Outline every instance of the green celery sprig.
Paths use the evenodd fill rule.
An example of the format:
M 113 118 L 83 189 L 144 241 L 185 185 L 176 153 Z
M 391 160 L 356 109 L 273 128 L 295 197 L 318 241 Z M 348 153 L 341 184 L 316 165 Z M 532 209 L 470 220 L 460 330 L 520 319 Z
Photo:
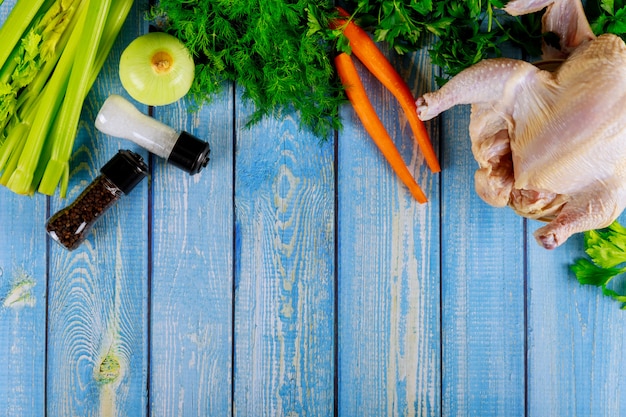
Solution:
M 88 91 L 94 83 L 109 54 L 118 35 L 122 28 L 125 21 L 133 6 L 133 0 L 116 0 L 111 3 L 110 8 L 100 40 L 96 57 L 91 67 L 86 90 L 81 102 L 85 99 Z M 40 184 L 39 191 L 49 195 L 53 193 L 57 185 L 51 183 L 47 185 L 41 182 L 47 168 L 45 164 L 40 163 L 35 172 L 33 180 L 34 184 Z M 69 153 L 66 153 L 66 163 L 67 171 L 64 167 L 65 176 L 61 171 L 61 188 L 60 193 L 63 198 L 66 194 L 68 181 L 69 159 Z M 50 160 L 53 149 L 58 146 L 57 142 L 53 140 L 48 140 L 42 154 L 40 160 L 45 162 Z M 74 139 L 65 137 L 72 143 L 66 142 L 66 152 L 70 152 L 73 145 Z M 51 138 L 58 137 L 51 134 Z
M 8 119 L 0 128 L 0 183 L 18 194 L 33 194 L 38 188 L 41 193 L 52 195 L 61 180 L 61 196 L 65 196 L 69 174 L 69 164 L 83 103 L 98 75 L 133 5 L 133 0 L 43 0 L 41 6 L 34 12 L 28 8 L 32 3 L 28 0 L 18 0 L 11 14 L 17 16 L 28 16 L 30 23 L 14 17 L 13 21 L 22 23 L 17 30 L 23 30 L 15 44 L 3 49 L 7 44 L 0 45 L 0 54 L 4 53 L 8 61 L 0 62 L 0 94 L 12 98 L 12 102 L 2 100 L 9 110 Z M 36 64 L 24 62 L 23 67 L 28 67 L 32 72 L 25 71 L 13 62 L 23 51 L 25 41 L 30 47 L 28 56 L 35 56 Z M 14 90 L 14 79 L 22 79 L 24 85 Z M 4 74 L 11 74 L 4 78 L 12 83 L 2 83 Z M 35 36 L 36 42 L 27 40 L 27 36 Z M 6 24 L 1 30 L 8 31 Z
M 48 54 L 48 58 L 40 69 L 35 78 L 21 91 L 17 100 L 18 119 L 22 120 L 26 119 L 28 114 L 38 102 L 38 98 L 41 94 L 43 89 L 48 81 L 69 41 L 70 36 L 74 31 L 79 18 L 74 18 L 85 6 L 85 2 L 79 2 L 76 6 L 65 10 L 63 14 L 65 22 L 62 26 L 63 31 L 60 35 L 53 38 L 48 38 L 46 43 L 42 44 L 42 48 L 51 49 Z M 59 26 L 53 30 L 60 31 Z
M 15 48 L 18 52 L 17 56 L 13 57 L 14 67 L 11 77 L 11 87 L 13 91 L 12 103 L 7 112 L 0 113 L 0 126 L 4 128 L 7 116 L 19 111 L 23 104 L 29 102 L 36 102 L 32 94 L 38 96 L 56 65 L 71 33 L 78 19 L 73 19 L 75 13 L 84 2 L 77 5 L 74 0 L 69 0 L 61 7 L 61 2 L 55 2 L 43 15 L 24 36 L 21 48 Z M 46 5 L 40 10 L 45 11 Z
M 73 31 L 54 71 L 46 85 L 41 95 L 37 100 L 28 116 L 23 122 L 28 124 L 30 128 L 21 152 L 17 153 L 13 151 L 10 161 L 19 158 L 12 171 L 7 166 L 0 182 L 14 192 L 20 194 L 30 194 L 34 193 L 33 180 L 35 171 L 38 164 L 43 147 L 57 112 L 63 100 L 68 85 L 69 75 L 81 38 L 88 7 L 85 7 L 76 17 L 78 21 L 77 27 Z
M 16 4 L 0 29 L 0 38 L 2 41 L 2 48 L 0 48 L 0 63 L 7 63 L 9 57 L 27 29 L 39 11 L 45 0 L 30 0 L 18 2 Z
M 18 105 L 17 100 L 22 88 L 30 83 L 49 56 L 40 54 L 40 50 L 52 42 L 45 35 L 46 28 L 50 25 L 50 18 L 54 17 L 50 12 L 53 8 L 51 4 L 53 0 L 48 0 L 42 5 L 36 3 L 32 5 L 26 5 L 24 1 L 15 7 L 0 30 L 0 39 L 7 41 L 4 48 L 0 48 L 0 59 L 7 57 L 0 64 L 0 131 L 4 129 L 17 109 Z M 24 16 L 32 18 L 32 22 L 19 20 Z
M 622 303 L 622 309 L 626 309 L 626 295 L 608 287 L 614 278 L 626 273 L 626 229 L 616 221 L 606 228 L 584 232 L 584 239 L 585 251 L 589 258 L 579 258 L 569 267 L 579 282 L 584 285 L 593 285 L 601 288 L 604 295 L 608 296 Z
M 53 149 L 39 187 L 39 192 L 52 195 L 63 177 L 63 185 L 60 195 L 65 196 L 69 174 L 69 161 L 72 151 L 74 140 L 76 136 L 83 102 L 90 88 L 91 69 L 94 63 L 112 0 L 89 0 L 86 16 L 78 49 L 81 53 L 76 55 L 71 71 L 65 96 L 51 132 L 51 139 L 55 141 L 55 145 Z
M 18 60 L 24 52 L 24 43 L 28 44 L 28 39 L 34 36 L 43 40 L 37 45 L 43 47 L 50 43 L 56 43 L 46 49 L 56 51 L 61 50 L 55 40 L 43 34 L 54 19 L 54 12 L 67 15 L 66 11 L 73 9 L 72 0 L 66 1 L 62 11 L 55 0 L 47 0 L 39 8 L 27 1 L 18 1 L 0 31 L 8 31 L 14 36 L 22 30 L 21 38 L 15 42 L 11 41 L 0 44 L 0 56 L 8 56 L 7 62 L 0 62 L 0 89 L 4 95 L 1 108 L 2 113 L 0 126 L 1 138 L 12 138 L 0 142 L 0 171 L 2 175 L 0 179 L 0 184 L 6 185 L 14 171 L 18 166 L 17 160 L 21 155 L 32 119 L 27 120 L 19 113 L 19 109 L 24 103 L 22 94 L 30 88 L 22 83 L 18 86 L 13 80 L 23 78 L 20 74 L 18 68 Z M 53 67 L 59 59 L 59 53 L 51 57 L 49 53 L 44 62 L 40 62 L 35 66 L 41 72 L 43 68 Z M 20 126 L 21 138 L 13 133 L 14 126 Z M 30 103 L 39 103 L 39 95 L 31 97 Z M 21 20 L 26 16 L 34 16 L 31 22 L 25 22 Z M 38 74 L 28 77 L 32 83 L 39 78 Z M 69 24 L 60 26 L 70 27 Z

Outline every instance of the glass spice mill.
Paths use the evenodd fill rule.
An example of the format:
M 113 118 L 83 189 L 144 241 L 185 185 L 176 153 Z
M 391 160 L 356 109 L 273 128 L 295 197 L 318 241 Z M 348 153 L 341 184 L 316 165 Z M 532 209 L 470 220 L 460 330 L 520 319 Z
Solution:
M 53 215 L 46 223 L 46 230 L 51 238 L 70 251 L 77 248 L 86 238 L 96 221 L 124 195 L 128 193 L 148 175 L 148 169 L 142 157 L 129 150 L 121 150 L 101 168 L 100 173 L 73 203 Z M 132 104 L 120 96 L 112 95 L 105 102 L 96 118 L 96 128 L 106 134 L 130 140 L 192 175 L 201 171 L 208 164 L 210 149 L 209 144 L 184 131 L 179 132 L 164 124 L 139 112 Z
M 100 174 L 79 196 L 73 203 L 53 215 L 46 223 L 46 230 L 50 236 L 68 250 L 72 250 L 78 247 L 85 239 L 96 221 L 124 195 L 129 193 L 148 173 L 148 169 L 141 156 L 129 150 L 121 150 L 101 168 Z

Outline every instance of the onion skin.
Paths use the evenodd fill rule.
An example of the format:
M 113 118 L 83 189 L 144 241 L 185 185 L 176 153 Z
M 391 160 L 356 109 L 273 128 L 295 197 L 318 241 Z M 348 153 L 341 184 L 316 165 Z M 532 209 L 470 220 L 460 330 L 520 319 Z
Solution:
M 153 32 L 141 36 L 132 41 L 123 52 L 120 59 L 119 70 L 120 80 L 124 88 L 133 99 L 145 105 L 156 106 L 171 104 L 184 97 L 190 89 L 193 82 L 195 69 L 193 59 L 183 43 L 173 36 L 162 32 Z

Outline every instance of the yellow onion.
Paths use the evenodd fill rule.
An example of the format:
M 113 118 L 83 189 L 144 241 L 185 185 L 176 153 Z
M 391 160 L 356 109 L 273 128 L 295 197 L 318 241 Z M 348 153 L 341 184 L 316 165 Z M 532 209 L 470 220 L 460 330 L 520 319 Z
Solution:
M 171 104 L 185 96 L 191 87 L 194 77 L 195 66 L 192 58 L 188 50 L 180 40 L 173 36 L 162 32 L 153 32 L 141 36 L 133 40 L 123 52 L 120 59 L 119 72 L 120 80 L 124 88 L 132 98 L 141 103 L 152 106 Z

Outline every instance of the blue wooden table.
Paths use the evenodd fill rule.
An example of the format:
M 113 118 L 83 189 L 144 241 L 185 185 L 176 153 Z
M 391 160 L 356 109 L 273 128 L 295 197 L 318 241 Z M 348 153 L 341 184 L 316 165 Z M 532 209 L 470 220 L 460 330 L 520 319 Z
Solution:
M 469 107 L 455 108 L 427 125 L 444 170 L 431 175 L 412 138 L 408 125 L 394 98 L 358 66 L 376 108 L 430 201 L 423 206 L 416 203 L 391 171 L 348 106 L 341 109 L 346 128 L 324 141 L 298 131 L 295 116 L 281 121 L 267 119 L 247 130 L 244 125 L 253 108 L 241 100 L 241 90 L 231 84 L 211 103 L 192 113 L 184 101 L 168 106 L 141 110 L 168 124 L 210 141 L 212 161 L 198 176 L 191 176 L 125 141 L 102 135 L 93 125 L 95 115 L 110 93 L 126 95 L 118 80 L 117 67 L 122 48 L 148 29 L 138 3 L 84 105 L 67 198 L 25 197 L 0 189 L 0 416 L 488 416 L 626 416 L 626 312 L 595 288 L 579 286 L 567 266 L 584 252 L 580 235 L 551 253 L 537 246 L 531 233 L 540 224 L 517 217 L 510 210 L 490 208 L 473 191 L 475 165 L 467 134 Z M 76 197 L 120 148 L 136 150 L 149 162 L 150 176 L 101 219 L 86 243 L 70 253 L 45 236 L 45 220 Z M 436 71 L 425 52 L 390 58 L 416 95 L 434 89 Z M 3 19 L 14 2 L 6 0 L 0 10 Z

